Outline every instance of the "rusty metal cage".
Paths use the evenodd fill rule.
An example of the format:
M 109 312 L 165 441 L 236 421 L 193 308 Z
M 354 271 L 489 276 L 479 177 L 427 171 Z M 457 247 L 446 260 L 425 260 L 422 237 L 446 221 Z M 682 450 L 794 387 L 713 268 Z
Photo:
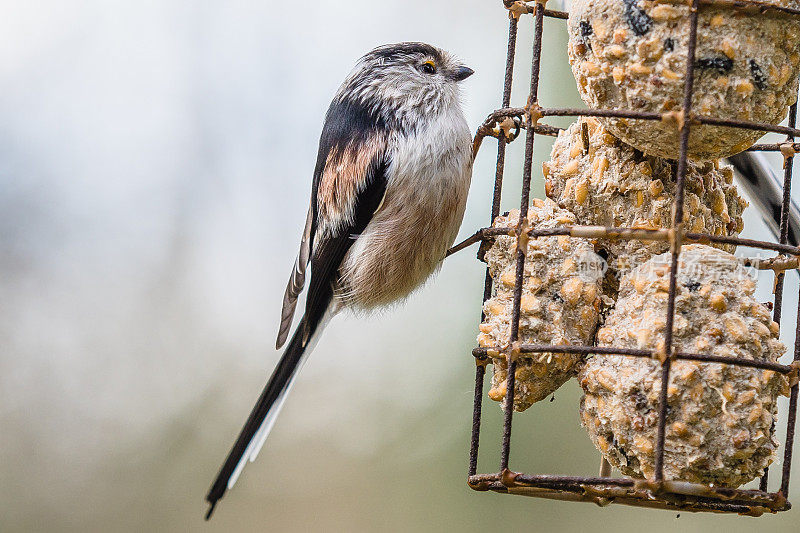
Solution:
M 588 346 L 563 346 L 522 344 L 518 341 L 520 310 L 526 244 L 517 248 L 510 340 L 508 346 L 499 346 L 495 349 L 507 358 L 508 365 L 500 463 L 498 473 L 478 474 L 477 468 L 485 371 L 490 361 L 486 348 L 473 349 L 476 368 L 468 482 L 471 489 L 572 501 L 592 502 L 602 505 L 613 502 L 637 506 L 676 510 L 738 513 L 751 515 L 788 510 L 792 505 L 787 501 L 798 398 L 798 374 L 800 370 L 800 312 L 797 320 L 793 362 L 789 364 L 675 351 L 673 347 L 677 268 L 682 243 L 726 243 L 777 252 L 776 257 L 748 263 L 756 268 L 773 270 L 775 277 L 773 320 L 781 325 L 784 277 L 786 270 L 798 268 L 800 248 L 788 244 L 790 192 L 794 155 L 800 152 L 800 143 L 793 142 L 800 132 L 796 127 L 797 104 L 791 106 L 787 126 L 697 115 L 692 109 L 699 10 L 707 6 L 721 6 L 754 17 L 769 11 L 771 16 L 800 17 L 800 10 L 743 0 L 693 0 L 669 3 L 685 5 L 690 27 L 682 108 L 667 114 L 614 109 L 545 108 L 538 103 L 544 17 L 566 20 L 568 13 L 545 8 L 546 0 L 531 2 L 502 0 L 510 20 L 502 107 L 491 114 L 477 131 L 474 144 L 476 154 L 484 137 L 491 136 L 499 140 L 491 217 L 492 222 L 499 213 L 505 164 L 506 145 L 517 137 L 509 134 L 508 118 L 515 120 L 516 129 L 526 129 L 519 224 L 510 234 L 519 237 L 524 231 L 531 237 L 563 235 L 575 238 L 662 240 L 670 242 L 671 257 L 665 336 L 666 349 L 662 354 L 652 350 Z M 602 459 L 600 475 L 591 477 L 515 473 L 509 469 L 516 363 L 518 354 L 542 352 L 632 356 L 657 358 L 662 366 L 655 451 L 654 479 L 610 478 L 610 465 Z M 524 226 L 530 201 L 533 149 L 536 135 L 556 136 L 560 128 L 538 123 L 542 118 L 555 116 L 589 116 L 672 121 L 679 132 L 679 156 L 675 173 L 676 191 L 671 228 L 647 230 L 620 227 L 568 226 L 534 231 Z M 765 470 L 758 490 L 724 488 L 664 479 L 664 453 L 667 410 L 667 387 L 672 361 L 690 360 L 769 369 L 786 375 L 791 385 L 780 485 L 773 493 L 768 490 L 769 470 Z M 785 143 L 755 144 L 748 150 L 780 152 L 784 158 L 783 199 L 778 243 L 683 231 L 684 187 L 690 129 L 699 123 L 778 133 L 786 136 Z M 531 18 L 534 30 L 531 80 L 527 106 L 519 108 L 510 107 L 518 24 Z M 451 254 L 475 243 L 491 241 L 494 236 L 509 233 L 508 229 L 485 227 L 450 250 Z M 484 301 L 492 296 L 492 280 L 487 269 L 485 280 Z

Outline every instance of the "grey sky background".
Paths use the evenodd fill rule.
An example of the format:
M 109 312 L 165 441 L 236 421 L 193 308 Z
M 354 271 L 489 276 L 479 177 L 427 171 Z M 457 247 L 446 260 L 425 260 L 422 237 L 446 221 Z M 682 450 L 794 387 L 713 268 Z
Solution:
M 304 223 L 319 132 L 328 101 L 358 57 L 376 45 L 405 40 L 425 40 L 454 52 L 477 72 L 465 85 L 466 114 L 472 130 L 500 103 L 508 21 L 499 1 L 201 2 L 129 2 L 90 0 L 83 2 L 4 2 L 0 24 L 0 352 L 0 531 L 476 531 L 502 527 L 538 531 L 641 531 L 707 531 L 796 530 L 796 511 L 759 519 L 609 508 L 472 492 L 465 483 L 474 365 L 470 354 L 477 332 L 484 271 L 472 248 L 447 260 L 440 275 L 403 305 L 370 317 L 343 316 L 334 320 L 305 369 L 267 445 L 219 507 L 212 523 L 203 524 L 204 494 L 279 354 L 273 349 L 281 297 Z M 557 392 L 555 402 L 545 402 L 516 417 L 511 467 L 526 472 L 587 474 L 596 471 L 598 456 L 577 421 L 578 389 L 574 381 Z M 579 102 L 567 62 L 563 22 L 547 21 L 541 95 L 547 105 L 574 105 Z M 488 223 L 494 169 L 494 140 L 488 139 L 478 159 L 462 237 Z M 500 408 L 487 400 L 479 470 L 495 471 L 499 460 Z M 530 66 L 531 20 L 520 26 L 514 104 L 525 104 Z M 522 142 L 510 146 L 503 209 L 518 203 Z M 786 324 L 794 323 L 798 286 L 794 272 L 786 284 Z M 541 167 L 552 141 L 536 140 L 535 194 L 542 195 Z M 747 211 L 745 237 L 769 238 L 757 214 Z M 771 276 L 760 277 L 759 296 L 770 299 Z M 792 327 L 784 328 L 784 343 L 793 344 Z

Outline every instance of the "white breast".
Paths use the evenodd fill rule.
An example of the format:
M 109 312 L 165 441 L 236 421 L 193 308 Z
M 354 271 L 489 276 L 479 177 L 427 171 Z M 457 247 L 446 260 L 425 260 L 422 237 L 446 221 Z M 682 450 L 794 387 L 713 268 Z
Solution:
M 427 127 L 409 136 L 400 136 L 391 142 L 387 189 L 383 203 L 345 258 L 341 271 L 341 289 L 337 295 L 349 306 L 366 309 L 391 303 L 408 295 L 425 281 L 437 268 L 457 234 L 463 217 L 472 169 L 471 136 L 460 108 L 454 106 L 451 110 L 428 122 Z

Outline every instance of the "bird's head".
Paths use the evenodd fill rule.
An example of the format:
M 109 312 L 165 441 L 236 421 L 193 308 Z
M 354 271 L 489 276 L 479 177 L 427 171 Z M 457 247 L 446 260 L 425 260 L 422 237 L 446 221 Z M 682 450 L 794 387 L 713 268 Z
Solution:
M 381 46 L 363 56 L 340 89 L 340 95 L 356 100 L 384 116 L 390 114 L 406 122 L 415 121 L 415 117 L 435 115 L 459 104 L 459 84 L 474 72 L 445 51 L 428 44 L 416 42 L 404 42 Z

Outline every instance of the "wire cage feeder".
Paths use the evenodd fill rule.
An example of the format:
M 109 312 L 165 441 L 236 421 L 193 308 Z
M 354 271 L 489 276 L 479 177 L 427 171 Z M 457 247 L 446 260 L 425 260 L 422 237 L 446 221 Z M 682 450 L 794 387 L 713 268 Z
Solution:
M 674 510 L 734 513 L 756 516 L 790 509 L 788 494 L 798 398 L 798 374 L 800 370 L 800 312 L 795 327 L 797 332 L 792 364 L 675 351 L 673 345 L 677 270 L 682 243 L 721 243 L 747 246 L 778 253 L 756 267 L 775 271 L 773 320 L 781 325 L 785 270 L 797 268 L 800 248 L 788 244 L 790 192 L 794 155 L 800 151 L 800 143 L 793 142 L 800 132 L 796 127 L 797 103 L 790 107 L 788 126 L 696 115 L 692 109 L 699 11 L 710 5 L 738 11 L 745 16 L 761 16 L 800 17 L 800 10 L 755 1 L 735 0 L 693 0 L 670 3 L 684 5 L 688 13 L 689 34 L 682 107 L 667 117 L 659 113 L 614 109 L 544 108 L 538 103 L 544 17 L 566 20 L 568 13 L 545 8 L 546 1 L 529 2 L 502 0 L 510 19 L 502 107 L 491 114 L 477 131 L 474 144 L 475 153 L 485 137 L 496 137 L 498 146 L 491 221 L 499 215 L 507 144 L 515 139 L 522 128 L 526 130 L 519 224 L 511 233 L 519 237 L 524 231 L 531 237 L 562 235 L 574 238 L 660 240 L 670 242 L 671 264 L 664 340 L 666 351 L 608 347 L 521 344 L 518 339 L 526 243 L 517 248 L 509 345 L 495 347 L 506 359 L 508 366 L 499 472 L 478 474 L 478 450 L 481 434 L 481 414 L 486 366 L 491 363 L 486 347 L 473 349 L 476 366 L 468 483 L 472 489 L 605 505 L 611 503 Z M 516 359 L 519 355 L 545 352 L 602 356 L 615 355 L 654 358 L 661 362 L 661 378 L 656 439 L 654 443 L 655 465 L 653 479 L 611 477 L 610 465 L 602 458 L 599 475 L 590 477 L 518 473 L 509 469 L 514 400 Z M 679 132 L 679 155 L 674 176 L 676 188 L 671 229 L 642 230 L 622 227 L 566 226 L 535 231 L 523 226 L 529 209 L 534 141 L 537 135 L 556 136 L 561 129 L 538 122 L 543 118 L 558 116 L 608 117 L 650 120 L 672 119 Z M 735 489 L 664 479 L 664 456 L 667 410 L 667 389 L 672 361 L 689 360 L 768 369 L 786 375 L 791 386 L 782 467 L 776 490 L 769 491 L 769 469 L 764 470 L 758 490 Z M 784 156 L 783 197 L 779 243 L 682 231 L 684 190 L 690 129 L 699 123 L 785 134 L 786 142 L 754 145 L 748 150 L 779 152 Z M 530 90 L 525 108 L 510 107 L 518 25 L 531 19 L 534 31 Z M 479 242 L 488 243 L 498 234 L 509 234 L 509 229 L 486 227 L 450 250 L 450 254 Z M 486 270 L 484 301 L 492 296 L 492 279 Z

